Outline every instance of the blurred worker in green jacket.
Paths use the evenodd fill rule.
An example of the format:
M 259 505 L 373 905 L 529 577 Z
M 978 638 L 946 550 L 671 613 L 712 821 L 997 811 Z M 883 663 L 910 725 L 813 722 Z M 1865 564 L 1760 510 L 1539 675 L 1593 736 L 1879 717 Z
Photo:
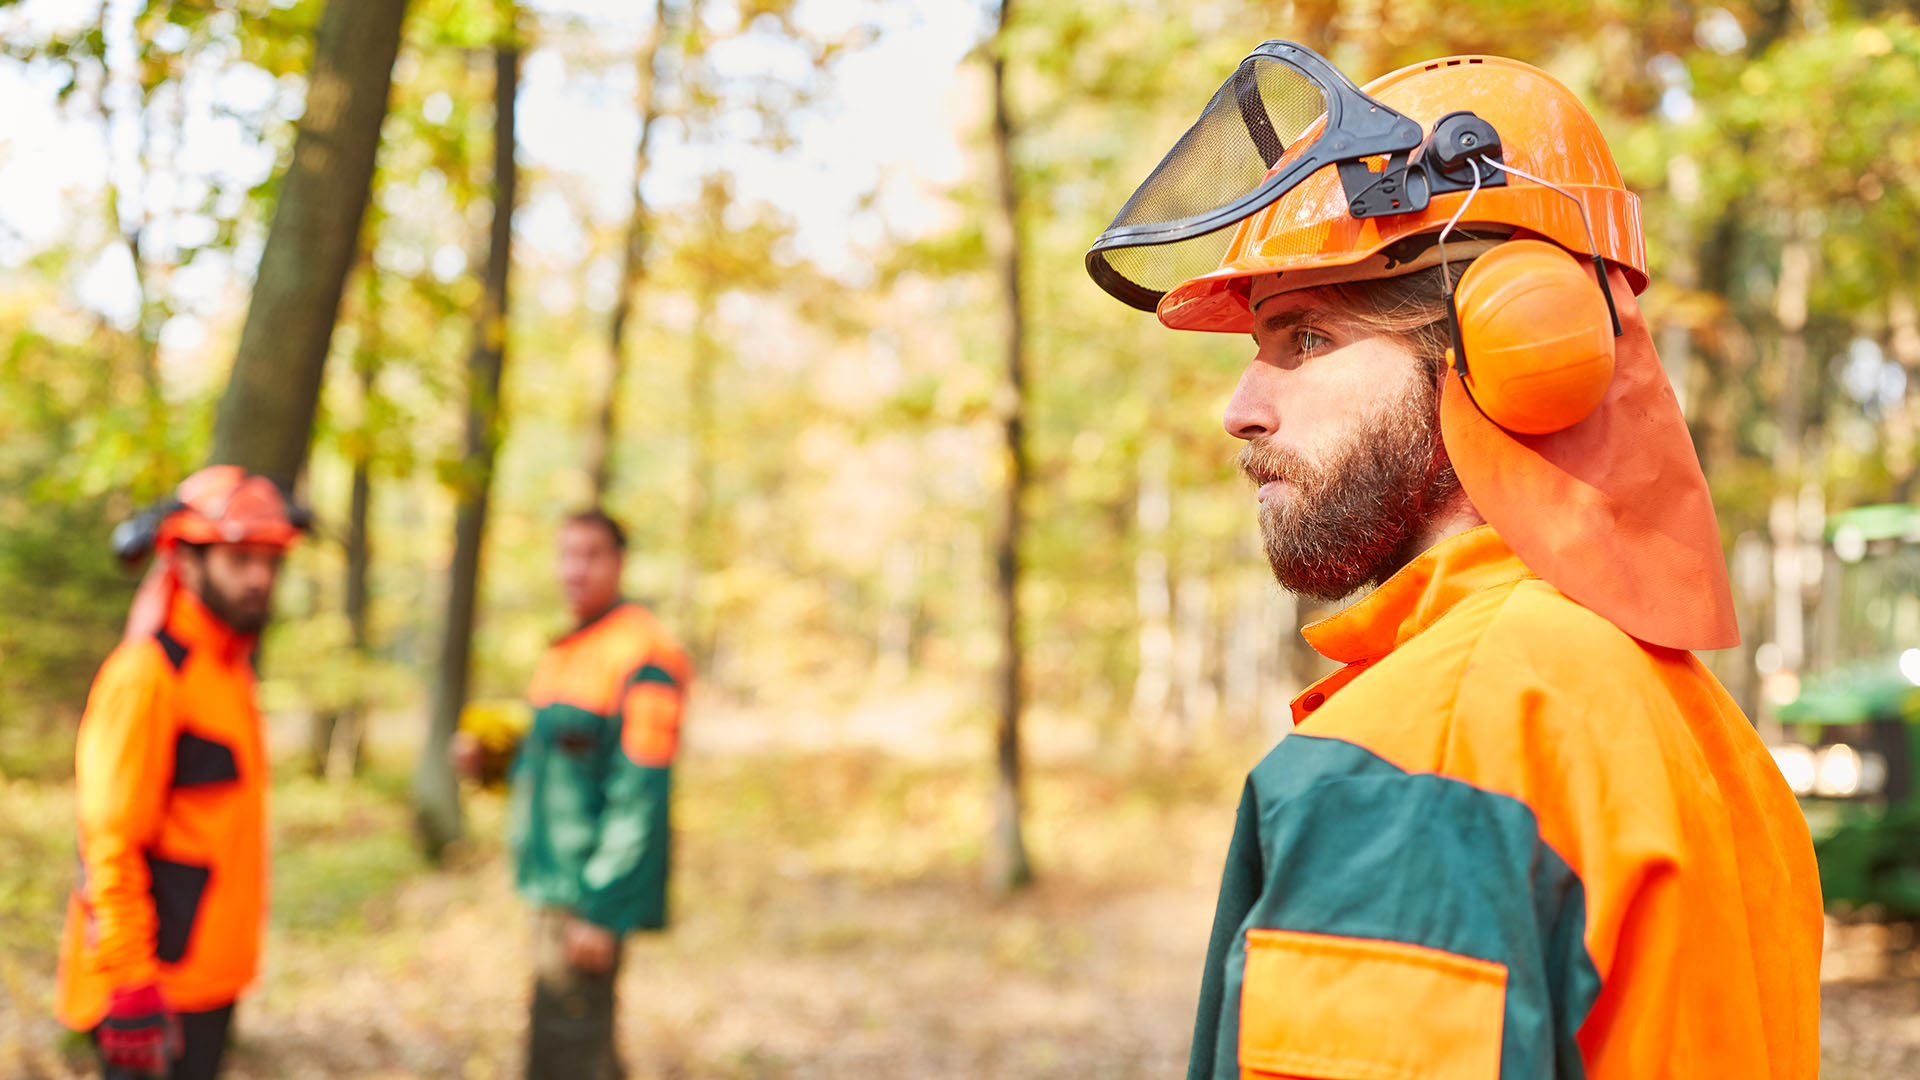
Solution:
M 510 829 L 517 890 L 534 906 L 534 983 L 529 1030 L 527 1076 L 531 1080 L 613 1080 L 621 1075 L 614 1039 L 614 992 L 626 932 L 665 928 L 670 844 L 670 777 L 690 674 L 688 657 L 648 609 L 619 595 L 626 536 L 618 523 L 597 508 L 570 516 L 559 534 L 559 566 L 562 588 L 578 627 L 549 647 L 528 689 L 534 719 L 511 769 Z M 478 738 L 463 730 L 454 746 L 464 772 L 474 772 L 481 752 Z

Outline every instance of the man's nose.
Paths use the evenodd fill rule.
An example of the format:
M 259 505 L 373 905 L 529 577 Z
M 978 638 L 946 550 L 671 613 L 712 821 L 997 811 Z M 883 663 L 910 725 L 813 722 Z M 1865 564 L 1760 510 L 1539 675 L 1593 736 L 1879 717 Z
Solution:
M 1224 427 L 1229 434 L 1239 439 L 1250 440 L 1274 434 L 1279 427 L 1279 373 L 1273 366 L 1255 360 L 1244 370 L 1224 414 Z

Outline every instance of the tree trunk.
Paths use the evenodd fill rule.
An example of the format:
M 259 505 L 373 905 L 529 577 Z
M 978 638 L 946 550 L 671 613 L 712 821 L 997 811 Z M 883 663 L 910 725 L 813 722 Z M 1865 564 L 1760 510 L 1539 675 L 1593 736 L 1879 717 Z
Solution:
M 1023 497 L 1030 481 L 1024 431 L 1027 397 L 1023 350 L 1024 338 L 1020 269 L 1022 250 L 1018 189 L 1012 150 L 1017 131 L 1009 110 L 1006 49 L 1012 0 L 1002 0 L 991 50 L 991 80 L 993 100 L 993 144 L 999 191 L 998 258 L 1005 310 L 1004 341 L 1006 381 L 1002 406 L 1006 470 L 1002 506 L 993 543 L 997 573 L 995 596 L 1002 649 L 997 681 L 998 713 L 995 742 L 997 772 L 993 804 L 994 818 L 984 865 L 987 887 L 1005 893 L 1031 883 L 1033 872 L 1024 843 L 1022 825 L 1023 796 L 1020 722 L 1023 704 L 1019 596 Z
M 352 659 L 346 693 L 337 708 L 315 715 L 310 736 L 310 770 L 314 776 L 345 780 L 361 773 L 366 704 L 361 684 L 369 655 L 367 578 L 370 564 L 369 527 L 373 425 L 372 414 L 379 354 L 380 313 L 376 275 L 369 258 L 360 269 L 365 305 L 360 317 L 362 322 L 361 346 L 353 360 L 358 381 L 361 412 L 357 434 L 346 441 L 345 452 L 353 467 L 345 549 L 346 560 L 343 587 L 343 609 L 349 624 Z
M 1774 554 L 1774 616 L 1773 639 L 1780 651 L 1781 665 L 1797 673 L 1806 659 L 1800 512 L 1804 430 L 1803 385 L 1806 360 L 1805 328 L 1813 270 L 1812 244 L 1797 235 L 1784 246 L 1775 300 L 1775 316 L 1779 331 L 1780 386 L 1775 404 L 1776 441 L 1773 458 L 1776 488 L 1768 516 Z
M 346 555 L 345 610 L 349 624 L 356 677 L 365 671 L 371 653 L 368 614 L 368 580 L 371 558 L 369 524 L 371 493 L 371 451 L 364 444 L 354 458 Z M 361 774 L 368 702 L 362 689 L 356 684 L 346 712 L 333 734 L 327 766 L 328 776 L 338 780 Z M 372 396 L 375 370 L 368 365 L 361 370 L 363 401 Z
M 1884 460 L 1892 482 L 1892 501 L 1905 502 L 1912 500 L 1916 470 L 1915 452 L 1920 440 L 1920 331 L 1920 314 L 1911 295 L 1903 288 L 1895 287 L 1888 296 L 1888 320 L 1887 351 L 1900 366 L 1906 377 L 1906 388 L 1899 403 L 1887 415 L 1883 440 Z
M 1218 720 L 1219 692 L 1213 677 L 1214 641 L 1215 633 L 1213 583 L 1204 561 L 1190 553 L 1183 560 L 1173 599 L 1173 668 L 1178 707 L 1168 731 L 1169 747 L 1188 747 L 1205 728 Z
M 1668 277 L 1671 286 L 1689 296 L 1698 288 L 1699 280 L 1689 223 L 1701 197 L 1702 180 L 1699 166 L 1686 154 L 1676 154 L 1668 162 L 1668 190 L 1682 212 L 1670 215 L 1666 228 L 1668 248 L 1674 255 Z M 1684 417 L 1693 415 L 1688 408 L 1693 383 L 1691 369 L 1692 329 L 1684 320 L 1669 316 L 1659 331 L 1659 355 Z
M 290 490 L 305 458 L 343 285 L 355 255 L 408 0 L 329 0 L 318 28 L 305 108 L 261 260 L 232 372 L 216 421 L 212 461 L 239 464 L 268 476 Z
M 1261 581 L 1257 571 L 1245 567 L 1227 576 L 1229 619 L 1222 642 L 1221 736 L 1236 741 L 1262 729 L 1261 707 L 1267 679 L 1265 660 L 1272 652 L 1272 633 L 1269 616 L 1273 606 L 1272 587 Z
M 1763 640 L 1772 637 L 1765 620 L 1772 607 L 1770 602 L 1772 570 L 1770 546 L 1759 531 L 1747 531 L 1737 536 L 1732 547 L 1730 570 L 1737 619 L 1741 632 L 1741 644 L 1733 650 L 1724 670 L 1724 684 L 1746 717 L 1758 724 L 1764 724 L 1759 673 L 1755 669 L 1756 651 Z
M 716 409 L 714 381 L 720 355 L 714 327 L 719 299 L 727 285 L 719 265 L 720 250 L 727 241 L 725 215 L 733 196 L 724 177 L 717 174 L 704 180 L 701 195 L 702 219 L 699 236 L 703 247 L 694 276 L 694 313 L 687 383 L 689 466 L 689 492 L 682 513 L 687 558 L 680 588 L 679 608 L 689 656 L 696 671 L 709 670 L 717 649 L 718 623 L 711 610 L 708 578 L 717 567 L 714 488 L 716 481 L 714 434 Z
M 651 139 L 659 116 L 656 69 L 669 13 L 667 0 L 656 0 L 653 25 L 637 59 L 636 105 L 642 118 L 632 180 L 633 205 L 625 237 L 619 291 L 610 321 L 608 379 L 597 422 L 590 435 L 587 464 L 596 506 L 606 502 L 612 481 L 612 452 L 618 428 L 618 406 L 626 371 L 625 339 L 637 289 L 645 273 L 653 222 L 641 188 L 649 170 Z
M 507 329 L 511 226 L 516 188 L 514 118 L 519 59 L 518 44 L 510 40 L 495 46 L 495 126 L 493 212 L 483 300 L 469 362 L 469 398 L 465 456 L 458 477 L 459 499 L 443 641 L 428 735 L 414 778 L 416 821 L 423 849 L 436 860 L 461 834 L 461 816 L 457 786 L 448 752 L 467 694 L 482 542 L 494 461 L 500 435 L 500 395 Z
M 368 654 L 366 610 L 369 556 L 367 520 L 370 500 L 370 465 L 364 453 L 355 452 L 345 553 L 344 610 L 349 623 L 352 660 L 345 698 L 334 708 L 314 714 L 310 733 L 309 770 L 314 777 L 342 781 L 358 775 L 362 764 L 361 750 L 366 704 L 359 683 Z
M 1296 596 L 1273 583 L 1268 574 L 1257 574 L 1267 597 L 1262 614 L 1262 635 L 1258 645 L 1260 649 L 1260 699 L 1258 712 L 1259 732 L 1266 739 L 1276 741 L 1292 730 L 1291 698 L 1301 687 L 1294 681 L 1293 646 L 1289 638 L 1298 624 L 1299 601 Z
M 335 733 L 344 721 L 345 709 L 328 707 L 312 714 L 309 725 L 306 770 L 313 778 L 324 778 L 327 773 Z
M 143 192 L 141 217 L 132 220 L 124 210 L 125 196 L 118 179 L 124 174 L 117 138 L 106 139 L 107 159 L 103 192 L 107 225 L 125 246 L 130 259 L 137 310 L 132 343 L 136 373 L 142 386 L 145 421 L 151 431 L 165 423 L 165 408 L 158 362 L 158 333 L 167 316 L 162 302 L 155 297 L 142 240 L 153 219 L 152 198 Z M 110 134 L 117 126 L 119 110 L 115 105 L 115 88 L 133 89 L 139 82 L 138 74 L 114 69 L 111 50 L 103 50 L 100 56 L 102 83 L 96 100 L 102 128 Z M 132 163 L 142 177 L 150 176 L 171 164 L 153 162 L 150 153 L 153 143 L 153 112 L 142 94 L 136 107 L 140 136 Z M 105 41 L 114 6 L 107 0 L 99 3 L 92 30 Z
M 914 651 L 916 625 L 920 611 L 919 593 L 920 559 L 917 545 L 905 538 L 898 538 L 890 545 L 882 567 L 884 602 L 877 629 L 873 686 L 892 687 L 905 682 L 911 673 Z
M 1156 431 L 1148 436 L 1137 465 L 1136 522 L 1138 550 L 1134 560 L 1137 670 L 1131 710 L 1137 728 L 1150 742 L 1163 743 L 1170 725 L 1174 679 L 1173 594 L 1167 550 L 1167 534 L 1171 513 L 1169 441 Z
M 684 624 L 688 637 L 688 647 L 696 670 L 706 670 L 713 647 L 706 601 L 706 579 L 713 568 L 713 489 L 715 473 L 711 434 L 715 409 L 713 380 L 716 350 L 713 337 L 713 322 L 716 316 L 718 283 L 703 279 L 696 302 L 695 337 L 689 372 L 689 419 L 691 450 L 691 492 L 687 507 L 688 574 L 684 582 Z

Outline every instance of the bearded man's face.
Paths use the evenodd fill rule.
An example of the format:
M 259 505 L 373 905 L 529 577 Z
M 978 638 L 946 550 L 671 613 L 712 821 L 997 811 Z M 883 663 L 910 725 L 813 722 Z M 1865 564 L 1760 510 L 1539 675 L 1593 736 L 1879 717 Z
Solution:
M 182 546 L 175 566 L 184 587 L 198 597 L 213 615 L 236 632 L 247 636 L 261 633 L 270 617 L 272 593 L 286 550 L 276 545 L 253 543 L 218 543 L 196 548 Z
M 1263 296 L 1255 291 L 1256 357 L 1243 376 L 1225 415 L 1229 432 L 1246 441 L 1238 463 L 1257 487 L 1264 546 L 1277 581 L 1291 591 L 1313 599 L 1334 600 L 1385 579 L 1417 555 L 1432 523 L 1456 507 L 1461 493 L 1438 432 L 1438 377 L 1401 338 L 1374 332 L 1327 301 L 1322 289 Z

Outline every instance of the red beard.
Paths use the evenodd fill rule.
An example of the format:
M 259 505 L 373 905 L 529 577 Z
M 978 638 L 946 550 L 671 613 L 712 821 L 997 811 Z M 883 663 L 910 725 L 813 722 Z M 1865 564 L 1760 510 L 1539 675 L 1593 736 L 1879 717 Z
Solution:
M 1404 393 L 1365 419 L 1319 462 L 1260 438 L 1246 443 L 1239 457 L 1239 467 L 1257 484 L 1283 479 L 1291 489 L 1261 504 L 1260 519 L 1265 549 L 1276 580 L 1291 592 L 1316 600 L 1333 601 L 1386 579 L 1416 556 L 1430 524 L 1452 508 L 1461 489 L 1441 440 L 1437 420 L 1438 387 L 1416 375 Z

